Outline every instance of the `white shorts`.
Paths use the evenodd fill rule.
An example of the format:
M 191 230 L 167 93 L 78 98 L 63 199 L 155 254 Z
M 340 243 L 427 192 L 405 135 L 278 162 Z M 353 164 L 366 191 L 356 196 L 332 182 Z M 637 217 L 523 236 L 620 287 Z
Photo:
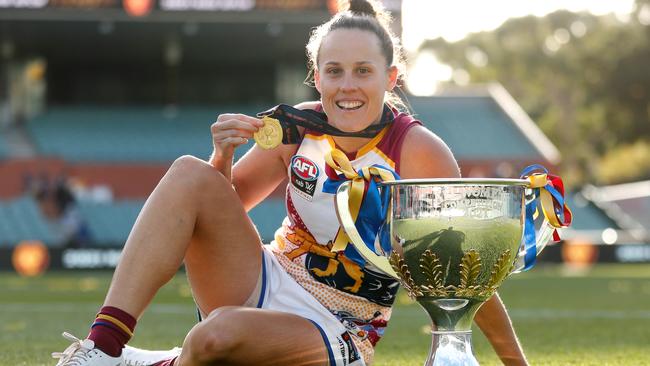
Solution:
M 286 272 L 268 246 L 263 245 L 263 253 L 262 284 L 261 295 L 257 304 L 258 308 L 268 309 L 290 313 L 303 317 L 311 321 L 321 333 L 327 349 L 330 366 L 365 366 L 365 362 L 352 340 L 352 336 L 345 327 L 334 315 L 303 288 Z

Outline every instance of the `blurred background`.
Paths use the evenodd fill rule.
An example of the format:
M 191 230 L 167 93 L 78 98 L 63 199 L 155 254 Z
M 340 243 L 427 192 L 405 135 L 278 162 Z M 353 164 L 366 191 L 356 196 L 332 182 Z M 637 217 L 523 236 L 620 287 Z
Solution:
M 313 27 L 327 20 L 340 6 L 336 0 L 0 0 L 0 297 L 0 364 L 49 365 L 48 353 L 67 346 L 54 337 L 62 330 L 74 330 L 81 338 L 107 287 L 111 271 L 119 259 L 120 251 L 145 200 L 174 159 L 186 153 L 207 159 L 211 151 L 210 126 L 221 112 L 257 113 L 278 104 L 319 98 L 315 90 L 303 84 L 307 72 L 304 46 Z M 506 282 L 500 291 L 534 365 L 646 365 L 650 293 L 650 53 L 650 0 L 478 1 L 384 0 L 406 51 L 407 76 L 401 88 L 412 111 L 451 147 L 466 177 L 518 177 L 523 167 L 537 162 L 563 177 L 574 216 L 573 227 L 561 231 L 562 241 L 542 252 L 541 267 Z M 191 291 L 181 276 L 165 288 L 146 316 L 134 344 L 153 347 L 177 345 L 194 321 Z M 429 325 L 423 313 L 402 294 L 387 339 L 378 349 L 378 365 L 420 365 L 429 344 Z M 285 216 L 282 189 L 249 213 L 266 243 Z M 500 364 L 478 331 L 476 349 L 482 364 Z
M 174 159 L 185 153 L 207 158 L 211 151 L 209 126 L 222 111 L 254 114 L 280 103 L 291 103 L 318 98 L 316 91 L 303 83 L 307 73 L 304 46 L 313 27 L 328 19 L 341 5 L 336 1 L 300 0 L 2 0 L 0 8 L 0 269 L 15 269 L 14 248 L 24 243 L 31 256 L 47 247 L 36 273 L 46 268 L 111 268 L 145 199 Z M 496 3 L 462 1 L 386 0 L 383 4 L 394 14 L 394 32 L 402 38 L 409 72 L 402 87 L 412 111 L 449 144 L 459 161 L 464 176 L 517 177 L 524 166 L 538 162 L 564 178 L 575 215 L 574 227 L 563 232 L 564 245 L 549 251 L 543 259 L 551 261 L 650 261 L 650 92 L 650 0 L 521 2 L 503 0 Z M 264 240 L 269 241 L 284 215 L 281 189 L 271 199 L 250 212 Z

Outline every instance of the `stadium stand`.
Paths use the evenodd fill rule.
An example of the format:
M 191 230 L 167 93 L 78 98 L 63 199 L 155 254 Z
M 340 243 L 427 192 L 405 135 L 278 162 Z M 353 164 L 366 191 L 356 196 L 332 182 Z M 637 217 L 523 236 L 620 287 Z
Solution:
M 280 199 L 268 199 L 261 203 L 249 212 L 249 215 L 256 226 L 261 238 L 264 243 L 268 243 L 273 240 L 275 231 L 279 228 L 283 219 L 287 216 L 284 200 Z
M 58 157 L 70 162 L 157 162 L 172 161 L 183 154 L 190 154 L 201 157 L 207 157 L 211 151 L 211 144 L 209 127 L 220 113 L 228 112 L 254 114 L 269 107 L 234 106 L 217 108 L 190 108 L 170 109 L 147 107 L 66 107 L 50 108 L 48 112 L 29 121 L 27 127 L 41 155 Z
M 571 193 L 567 196 L 567 203 L 571 209 L 573 214 L 573 219 L 570 231 L 571 230 L 577 231 L 582 230 L 601 230 L 604 228 L 612 228 L 618 230 L 622 229 L 619 224 L 609 216 L 592 201 L 585 198 L 583 193 L 579 192 Z
M 144 203 L 144 200 L 124 200 L 108 203 L 79 202 L 78 207 L 81 215 L 85 220 L 88 226 L 94 244 L 101 246 L 118 246 L 123 244 L 127 237 Z
M 427 127 L 443 139 L 450 147 L 457 159 L 461 159 L 481 157 L 485 159 L 510 159 L 514 157 L 526 157 L 543 161 L 543 157 L 526 138 L 522 138 L 522 133 L 503 111 L 491 96 L 482 96 L 470 97 L 464 96 L 454 97 L 450 96 L 437 98 L 417 97 L 409 98 L 410 103 L 418 118 L 422 120 Z
M 4 141 L 4 137 L 0 132 L 0 160 L 2 160 L 8 157 L 8 153 L 5 140 Z
M 222 106 L 214 109 L 202 107 L 190 108 L 184 107 L 172 112 L 163 108 L 131 107 L 127 108 L 87 107 L 53 107 L 46 113 L 28 122 L 28 130 L 34 141 L 40 154 L 59 157 L 71 162 L 93 161 L 98 162 L 152 162 L 171 161 L 185 153 L 203 157 L 210 154 L 209 126 L 220 112 L 235 112 L 253 115 L 270 106 Z M 425 125 L 446 141 L 459 159 L 481 157 L 485 159 L 494 159 L 518 157 L 540 160 L 545 159 L 500 107 L 491 95 L 471 97 L 464 96 L 435 98 L 413 97 L 409 98 L 412 108 Z M 246 150 L 238 149 L 239 154 Z
M 41 213 L 36 201 L 32 197 L 26 196 L 7 201 L 0 201 L 0 247 L 13 246 L 24 240 L 38 240 L 48 245 L 53 245 L 56 240 L 48 222 Z
M 124 243 L 138 215 L 144 204 L 144 200 L 124 200 L 108 203 L 102 203 L 80 202 L 78 206 L 81 214 L 85 219 L 95 243 L 100 246 L 119 246 Z M 273 239 L 273 235 L 286 215 L 283 200 L 273 199 L 264 202 L 250 212 L 250 216 L 257 227 L 259 233 L 264 242 L 268 243 Z
M 76 169 L 83 165 L 122 164 L 133 164 L 144 167 L 152 164 L 169 163 L 181 155 L 189 154 L 205 158 L 211 153 L 211 145 L 209 128 L 218 114 L 227 112 L 253 115 L 270 107 L 257 105 L 232 105 L 209 108 L 204 106 L 171 108 L 141 106 L 137 107 L 78 106 L 71 107 L 50 106 L 45 113 L 28 121 L 26 128 L 40 156 L 62 159 Z M 480 158 L 496 161 L 514 156 L 523 157 L 527 160 L 543 160 L 544 157 L 490 93 L 474 96 L 448 96 L 433 98 L 409 97 L 411 106 L 427 127 L 442 137 L 450 146 L 459 160 Z M 140 197 L 123 197 L 109 203 L 78 202 L 79 213 L 86 222 L 94 244 L 101 246 L 121 246 L 126 239 L 144 202 L 144 195 Z M 279 196 L 253 209 L 250 214 L 264 242 L 269 242 L 286 214 L 283 202 Z M 236 160 L 248 149 L 244 147 L 236 150 Z
M 209 128 L 219 113 L 230 112 L 254 115 L 270 106 L 252 107 L 224 106 L 214 109 L 201 107 L 166 110 L 162 108 L 144 107 L 113 108 L 103 107 L 52 107 L 45 113 L 27 122 L 26 128 L 40 156 L 61 159 L 69 164 L 101 164 L 108 163 L 133 164 L 144 167 L 148 164 L 168 163 L 185 153 L 206 158 L 211 151 L 211 145 Z M 123 245 L 145 201 L 141 199 L 119 199 L 113 202 L 78 201 L 77 205 L 79 214 L 87 225 L 94 246 L 119 246 Z M 25 239 L 40 240 L 51 246 L 58 246 L 56 231 L 40 211 L 38 205 L 31 196 L 23 196 L 16 199 L 0 201 L 0 246 L 12 246 Z M 254 209 L 251 214 L 264 241 L 269 242 L 285 215 L 284 206 L 282 200 L 271 200 Z M 0 134 L 0 159 L 5 155 L 5 143 Z M 236 151 L 236 160 L 249 149 L 245 147 Z

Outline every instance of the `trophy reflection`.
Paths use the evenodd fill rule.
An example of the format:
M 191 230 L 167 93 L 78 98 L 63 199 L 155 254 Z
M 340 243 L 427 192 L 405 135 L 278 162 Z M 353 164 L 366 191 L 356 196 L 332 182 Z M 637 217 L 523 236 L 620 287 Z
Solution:
M 427 180 L 400 180 L 381 183 L 382 189 L 389 191 L 390 198 L 386 207 L 386 217 L 378 236 L 385 241 L 378 240 L 373 251 L 365 245 L 358 233 L 349 211 L 349 184 L 342 184 L 336 193 L 337 211 L 342 225 L 355 247 L 367 261 L 381 271 L 398 279 L 410 297 L 414 298 L 428 313 L 434 325 L 431 349 L 425 365 L 479 365 L 471 351 L 471 326 L 475 315 L 480 306 L 491 297 L 508 275 L 522 270 L 525 265 L 525 247 L 522 242 L 526 220 L 526 203 L 536 198 L 528 180 L 520 179 L 431 179 Z M 554 228 L 545 220 L 540 229 L 533 247 L 528 249 L 539 253 L 552 236 Z

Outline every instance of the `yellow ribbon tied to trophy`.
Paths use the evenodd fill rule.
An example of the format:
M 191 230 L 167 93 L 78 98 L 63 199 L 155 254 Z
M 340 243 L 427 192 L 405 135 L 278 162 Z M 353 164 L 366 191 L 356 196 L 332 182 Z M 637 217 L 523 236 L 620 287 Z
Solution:
M 377 252 L 374 247 L 375 239 L 380 226 L 382 225 L 385 214 L 383 207 L 387 197 L 383 198 L 377 183 L 400 179 L 396 172 L 388 168 L 379 165 L 375 165 L 355 170 L 345 153 L 337 149 L 332 149 L 324 158 L 330 170 L 326 169 L 328 178 L 323 187 L 324 192 L 335 194 L 337 189 L 343 182 L 351 181 L 349 197 L 349 210 L 360 234 L 367 246 Z M 366 262 L 356 252 L 347 250 L 350 239 L 343 229 L 339 228 L 336 238 L 331 249 L 331 252 L 346 251 L 346 256 L 360 263 Z M 340 171 L 342 174 L 335 173 Z

